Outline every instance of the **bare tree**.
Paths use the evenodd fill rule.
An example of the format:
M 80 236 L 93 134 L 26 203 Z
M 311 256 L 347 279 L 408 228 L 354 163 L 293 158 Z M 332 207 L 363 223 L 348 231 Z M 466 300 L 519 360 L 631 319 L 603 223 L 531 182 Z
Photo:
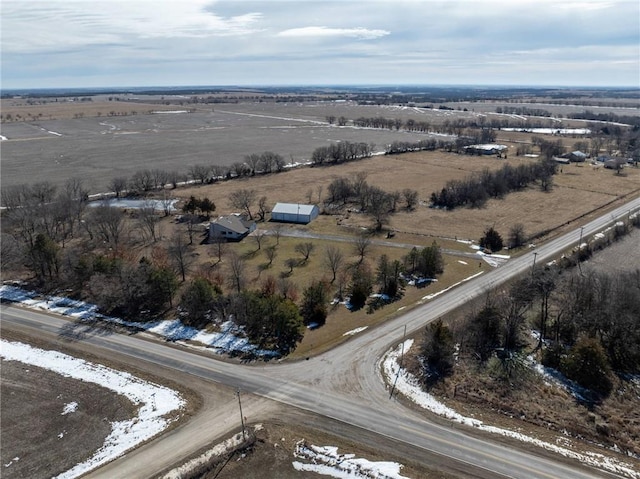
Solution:
M 341 268 L 343 264 L 344 260 L 344 256 L 341 250 L 334 246 L 330 245 L 325 250 L 325 266 L 332 272 L 332 276 L 331 285 L 335 280 L 338 272 Z
M 402 194 L 404 198 L 407 210 L 413 210 L 418 203 L 418 193 L 416 190 L 408 189 L 408 188 L 403 190 Z
M 249 175 L 253 176 L 257 173 L 257 169 L 260 164 L 261 160 L 261 158 L 259 154 L 251 154 L 244 157 L 246 165 L 248 165 L 250 172 L 249 170 Z
M 204 165 L 192 165 L 189 169 L 189 174 L 194 181 L 198 181 L 202 184 L 206 182 L 209 176 L 210 168 Z
M 173 209 L 173 205 L 176 201 L 172 194 L 168 191 L 163 189 L 161 193 L 160 202 L 165 216 L 169 216 Z
M 167 178 L 169 185 L 170 183 L 173 189 L 177 188 L 178 184 L 183 181 L 185 180 L 184 175 L 175 170 L 171 170 L 173 171 L 168 172 L 168 178 Z
M 226 239 L 220 235 L 216 235 L 209 238 L 209 243 L 213 244 L 215 253 L 217 257 L 217 262 L 220 263 L 224 254 L 226 250 Z
M 186 281 L 186 276 L 190 268 L 192 258 L 190 254 L 190 248 L 183 235 L 177 232 L 171 239 L 168 249 L 169 257 L 171 258 L 172 262 L 182 278 L 182 282 Z
M 112 207 L 106 204 L 103 204 L 93 208 L 89 220 L 93 229 L 99 237 L 116 251 L 120 245 L 125 228 L 124 215 L 120 209 Z
M 229 261 L 228 263 L 230 276 L 229 277 L 229 281 L 232 287 L 235 288 L 237 293 L 239 293 L 245 288 L 246 278 L 246 264 L 243 258 L 234 251 L 233 251 L 228 255 Z
M 241 162 L 236 162 L 231 165 L 230 170 L 230 171 L 234 176 L 239 177 L 245 176 L 249 170 L 249 169 L 245 163 Z
M 280 293 L 283 298 L 288 299 L 295 301 L 297 297 L 297 289 L 292 281 L 285 277 L 281 277 L 278 281 L 278 289 Z
M 282 236 L 283 228 L 284 228 L 282 224 L 278 224 L 272 229 L 273 233 L 272 233 L 276 240 L 276 245 L 279 245 L 279 241 L 281 236 Z
M 169 173 L 165 170 L 159 169 L 155 169 L 151 171 L 153 179 L 154 185 L 155 188 L 159 188 L 163 189 L 169 182 Z
M 257 246 L 257 250 L 260 250 L 263 242 L 267 239 L 267 235 L 265 231 L 263 230 L 256 230 L 252 233 L 251 237 L 252 236 Z
M 509 231 L 508 240 L 508 244 L 509 248 L 516 248 L 525 244 L 526 238 L 524 226 L 522 223 L 518 223 L 513 225 Z
M 215 181 L 222 179 L 226 176 L 228 172 L 227 168 L 221 165 L 212 165 L 210 168 L 212 179 Z
M 255 201 L 256 195 L 255 190 L 241 189 L 242 190 L 237 190 L 232 193 L 229 198 L 230 205 L 234 208 L 240 209 L 247 213 L 249 219 L 252 221 L 253 217 L 251 213 L 251 209 Z
M 305 264 L 308 260 L 315 247 L 314 243 L 308 242 L 302 242 L 304 243 L 299 243 L 295 246 L 294 250 L 303 256 L 303 261 Z
M 160 220 L 159 216 L 156 214 L 153 203 L 146 201 L 142 208 L 139 208 L 137 212 L 137 219 L 142 235 L 143 241 L 149 239 L 155 243 L 157 241 L 158 237 L 157 227 Z
M 375 223 L 375 230 L 380 231 L 383 225 L 387 223 L 390 213 L 390 209 L 391 203 L 389 195 L 381 189 L 377 187 L 370 187 L 368 195 L 368 205 L 366 209 L 367 213 L 372 217 Z
M 289 258 L 285 261 L 285 265 L 289 268 L 288 274 L 290 274 L 293 272 L 293 268 L 298 265 L 298 260 L 294 258 Z
M 388 194 L 388 195 L 390 203 L 390 209 L 395 212 L 397 208 L 397 205 L 402 195 L 400 191 L 394 191 Z
M 38 204 L 42 205 L 50 203 L 54 200 L 57 188 L 53 184 L 48 181 L 44 181 L 33 184 L 30 189 L 30 195 Z
M 145 193 L 151 191 L 154 187 L 154 181 L 152 172 L 149 170 L 140 170 L 135 172 L 130 181 L 130 189 L 138 193 Z
M 268 260 L 268 264 L 267 267 L 271 266 L 274 260 L 277 255 L 277 248 L 273 245 L 266 248 L 265 249 L 265 254 Z
M 354 242 L 354 246 L 356 253 L 360 256 L 359 263 L 362 263 L 367 252 L 370 248 L 371 244 L 371 240 L 368 234 L 364 233 L 360 233 L 356 238 Z
M 126 177 L 116 177 L 111 180 L 109 187 L 115 194 L 116 198 L 118 198 L 126 191 L 128 180 Z
M 193 244 L 194 235 L 196 234 L 197 225 L 201 224 L 198 216 L 194 214 L 186 214 L 182 216 L 182 221 L 186 226 L 186 230 L 188 234 L 189 240 L 189 245 Z
M 257 215 L 258 217 L 258 221 L 264 221 L 268 209 L 267 202 L 267 197 L 263 196 L 259 199 L 258 204 L 258 211 Z

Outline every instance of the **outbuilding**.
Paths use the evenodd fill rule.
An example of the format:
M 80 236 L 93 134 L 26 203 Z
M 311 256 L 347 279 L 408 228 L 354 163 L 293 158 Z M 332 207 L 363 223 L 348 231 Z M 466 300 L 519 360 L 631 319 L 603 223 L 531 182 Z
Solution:
M 319 215 L 319 209 L 317 205 L 286 203 L 276 203 L 271 212 L 271 221 L 302 224 L 308 224 Z

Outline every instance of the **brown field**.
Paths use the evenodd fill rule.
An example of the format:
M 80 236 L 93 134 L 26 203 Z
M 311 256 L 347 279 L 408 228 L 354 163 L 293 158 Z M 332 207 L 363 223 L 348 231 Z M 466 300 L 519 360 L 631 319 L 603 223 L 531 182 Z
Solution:
M 344 177 L 350 178 L 360 172 L 366 173 L 368 182 L 391 192 L 408 188 L 417 190 L 422 204 L 413 212 L 399 211 L 391 217 L 389 227 L 397 231 L 434 238 L 460 238 L 478 240 L 486 227 L 494 225 L 505 238 L 510 227 L 519 222 L 524 223 L 527 235 L 532 236 L 558 228 L 622 197 L 637 195 L 640 191 L 640 168 L 627 168 L 622 175 L 586 164 L 564 165 L 554 178 L 555 186 L 550 193 L 541 192 L 535 185 L 524 191 L 512 193 L 501 200 L 489 200 L 484 208 L 476 209 L 463 208 L 452 211 L 431 209 L 426 206 L 433 191 L 439 191 L 448 180 L 464 178 L 484 168 L 499 169 L 506 161 L 489 157 L 475 157 L 437 152 L 422 152 L 393 156 L 382 156 L 331 167 L 305 168 L 274 175 L 175 190 L 175 196 L 187 199 L 189 195 L 208 196 L 217 206 L 216 214 L 232 213 L 227 199 L 232 191 L 243 188 L 256 190 L 257 197 L 266 196 L 270 205 L 279 202 L 308 203 L 309 196 L 317 204 L 318 188 L 322 189 L 322 197 L 326 197 L 328 186 L 335 178 Z M 371 226 L 370 220 L 358 214 L 348 213 L 332 221 L 339 220 L 343 230 L 352 227 Z M 505 160 L 513 165 L 536 160 L 514 157 Z M 309 224 L 309 230 L 322 229 L 326 223 L 322 221 Z
M 46 103 L 29 105 L 26 99 L 3 99 L 1 105 L 3 118 L 2 135 L 8 139 L 2 142 L 2 187 L 45 180 L 61 186 L 68 177 L 82 177 L 92 194 L 107 191 L 110 180 L 115 177 L 130 177 L 137 171 L 145 168 L 179 172 L 186 175 L 190 166 L 195 164 L 228 166 L 250 154 L 272 151 L 283 156 L 287 161 L 307 162 L 315 148 L 339 141 L 362 142 L 375 145 L 374 151 L 382 151 L 386 145 L 394 141 L 417 141 L 426 137 L 425 133 L 330 126 L 326 121 L 327 115 L 355 119 L 361 116 L 412 119 L 436 125 L 461 119 L 478 119 L 483 113 L 474 111 L 426 109 L 402 106 L 358 105 L 353 102 L 325 102 L 321 101 L 280 103 L 245 100 L 239 103 L 215 104 L 191 103 L 188 97 L 166 96 L 141 97 L 130 95 L 121 95 L 123 101 L 110 101 L 104 96 L 95 96 L 91 102 L 45 99 Z M 497 133 L 499 141 L 516 146 L 518 142 L 530 142 L 530 134 L 501 132 Z M 193 111 L 189 114 L 148 114 L 160 110 Z M 569 149 L 581 136 L 561 138 Z M 554 121 L 553 126 L 570 126 L 576 122 L 564 120 L 562 124 Z M 638 112 L 626 109 L 619 111 L 631 114 Z M 7 115 L 11 115 L 12 121 L 6 121 Z M 545 135 L 555 140 L 560 137 Z

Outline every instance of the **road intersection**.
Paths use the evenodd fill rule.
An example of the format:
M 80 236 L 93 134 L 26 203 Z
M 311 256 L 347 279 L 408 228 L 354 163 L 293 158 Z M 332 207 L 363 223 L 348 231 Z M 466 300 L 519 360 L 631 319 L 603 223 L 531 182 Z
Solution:
M 193 376 L 225 385 L 251 395 L 330 418 L 405 443 L 429 453 L 470 466 L 478 477 L 551 478 L 573 478 L 580 479 L 607 477 L 607 473 L 546 454 L 526 452 L 511 446 L 469 434 L 462 428 L 454 428 L 430 421 L 425 416 L 408 409 L 392 398 L 381 380 L 379 362 L 382 355 L 391 347 L 397 345 L 405 333 L 411 335 L 429 323 L 487 291 L 532 268 L 534 260 L 541 264 L 570 249 L 586 238 L 640 208 L 640 197 L 621 207 L 537 248 L 535 254 L 525 254 L 488 273 L 481 275 L 394 319 L 353 337 L 336 348 L 308 360 L 289 363 L 243 365 L 215 360 L 192 351 L 136 336 L 117 334 L 89 336 L 82 341 L 120 358 L 129 358 L 178 370 Z M 126 477 L 148 477 L 163 469 L 153 445 L 163 441 L 162 437 L 136 451 L 136 464 L 158 464 L 158 471 L 136 469 L 133 463 L 127 463 L 127 456 L 93 473 L 89 477 L 113 477 L 126 470 L 132 473 Z M 64 327 L 66 319 L 13 307 L 4 307 L 2 311 L 3 323 L 13 323 L 48 334 L 58 334 Z M 170 434 L 180 434 L 179 427 Z

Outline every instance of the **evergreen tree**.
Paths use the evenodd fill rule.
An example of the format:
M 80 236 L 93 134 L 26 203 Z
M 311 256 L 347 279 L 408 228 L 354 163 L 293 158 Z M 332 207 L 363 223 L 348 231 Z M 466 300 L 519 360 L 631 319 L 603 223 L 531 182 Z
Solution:
M 325 323 L 328 313 L 327 307 L 328 301 L 327 292 L 328 288 L 325 282 L 315 280 L 303 291 L 303 302 L 300 311 L 305 325 L 312 325 L 321 326 Z
M 492 227 L 486 229 L 483 236 L 480 240 L 480 246 L 494 252 L 501 250 L 503 247 L 503 240 L 500 234 Z
M 425 330 L 422 348 L 422 354 L 424 358 L 425 373 L 425 377 L 428 384 L 433 383 L 444 377 L 448 376 L 453 372 L 455 347 L 453 336 L 449 328 L 443 324 L 442 319 L 438 320 L 428 325 Z

